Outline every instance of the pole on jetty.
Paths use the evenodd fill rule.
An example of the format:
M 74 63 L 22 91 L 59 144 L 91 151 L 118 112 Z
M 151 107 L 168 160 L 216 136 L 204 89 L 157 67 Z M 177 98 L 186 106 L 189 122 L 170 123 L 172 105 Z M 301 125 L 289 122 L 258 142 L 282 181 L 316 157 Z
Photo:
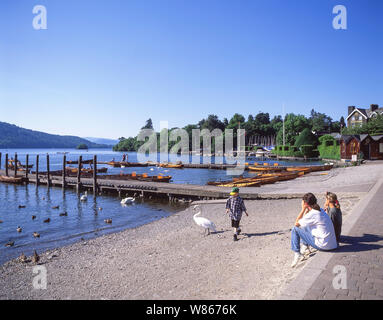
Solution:
M 49 154 L 46 155 L 47 167 L 47 186 L 49 187 L 51 186 L 50 175 L 50 163 Z
M 7 177 L 8 175 L 8 153 L 6 153 L 5 156 L 5 173 Z
M 17 174 L 17 153 L 15 153 L 14 164 L 14 175 L 16 178 Z
M 36 173 L 35 171 L 36 177 L 36 186 L 40 185 L 39 184 L 39 155 L 36 155 Z
M 63 156 L 62 174 L 62 188 L 65 189 L 66 187 L 66 155 Z
M 82 156 L 80 155 L 78 160 L 78 164 L 77 179 L 77 193 L 80 193 L 81 189 L 81 170 L 82 160 Z
M 2 160 L 2 153 L 0 151 L 0 168 L 1 170 L 1 166 L 2 162 L 1 164 Z
M 96 197 L 97 193 L 97 155 L 94 155 L 93 160 L 93 187 L 94 197 Z
M 28 179 L 28 174 L 29 168 L 28 170 L 29 162 L 29 156 L 27 153 L 26 158 L 26 165 L 25 178 Z

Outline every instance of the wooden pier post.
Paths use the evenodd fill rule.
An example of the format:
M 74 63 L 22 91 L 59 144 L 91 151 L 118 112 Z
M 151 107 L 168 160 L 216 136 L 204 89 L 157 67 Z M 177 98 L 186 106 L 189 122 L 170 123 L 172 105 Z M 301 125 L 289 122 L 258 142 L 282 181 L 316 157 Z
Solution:
M 65 189 L 66 187 L 66 155 L 63 156 L 62 174 L 62 188 Z
M 2 154 L 0 151 L 0 168 L 1 170 L 2 158 Z
M 14 175 L 16 178 L 17 174 L 17 153 L 15 153 L 14 164 Z
M 5 173 L 7 177 L 8 175 L 8 153 L 6 153 L 5 156 Z
M 80 155 L 78 160 L 78 164 L 77 181 L 77 193 L 80 193 L 81 189 L 81 170 L 82 160 L 82 156 Z
M 97 193 L 97 155 L 94 155 L 93 160 L 93 189 L 94 197 L 96 197 Z
M 36 186 L 40 185 L 39 184 L 39 155 L 36 155 L 36 172 L 35 170 L 36 178 Z
M 49 154 L 46 155 L 47 167 L 47 186 L 49 187 L 51 186 L 50 175 L 50 163 Z
M 29 162 L 29 156 L 27 153 L 26 158 L 26 166 L 25 177 L 27 181 L 28 178 L 29 167 L 28 169 Z

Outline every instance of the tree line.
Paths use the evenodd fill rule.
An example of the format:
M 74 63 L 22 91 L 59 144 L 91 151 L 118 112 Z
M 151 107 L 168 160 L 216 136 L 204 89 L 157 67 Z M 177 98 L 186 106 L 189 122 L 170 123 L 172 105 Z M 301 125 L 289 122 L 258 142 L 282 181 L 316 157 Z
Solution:
M 276 144 L 281 145 L 283 142 L 283 121 L 280 115 L 275 116 L 271 119 L 269 113 L 261 112 L 255 115 L 248 115 L 247 119 L 241 114 L 235 113 L 229 121 L 226 117 L 221 121 L 217 115 L 212 114 L 195 124 L 190 124 L 182 128 L 188 133 L 189 137 L 192 137 L 192 129 L 207 129 L 211 131 L 215 129 L 221 129 L 224 135 L 225 129 L 232 129 L 234 137 L 233 145 L 236 147 L 237 128 L 246 129 L 245 142 L 247 146 L 254 141 L 254 137 L 261 137 L 274 136 L 276 139 Z M 339 121 L 335 121 L 326 114 L 317 112 L 313 108 L 309 117 L 299 114 L 290 113 L 285 115 L 285 142 L 289 145 L 294 145 L 300 133 L 306 129 L 317 136 L 325 133 L 340 132 L 342 127 L 345 127 L 345 122 L 343 116 Z M 122 137 L 119 138 L 119 143 L 113 147 L 113 151 L 137 151 L 144 142 L 138 141 L 137 136 L 128 138 Z M 148 119 L 145 124 L 141 129 L 149 129 L 154 130 L 152 120 Z M 169 142 L 170 149 L 176 142 Z M 214 137 L 212 143 L 212 150 L 214 147 Z M 173 128 L 168 131 L 170 131 L 178 128 Z M 191 149 L 191 140 L 190 142 L 190 151 Z

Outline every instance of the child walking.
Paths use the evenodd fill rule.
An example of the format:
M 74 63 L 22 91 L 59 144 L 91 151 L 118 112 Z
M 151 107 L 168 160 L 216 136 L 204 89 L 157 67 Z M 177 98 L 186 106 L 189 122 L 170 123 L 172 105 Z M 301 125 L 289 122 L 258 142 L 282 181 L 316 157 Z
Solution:
M 239 189 L 238 187 L 234 187 L 231 192 L 229 198 L 226 203 L 226 213 L 230 213 L 229 215 L 231 219 L 231 224 L 234 229 L 234 230 L 233 240 L 237 242 L 238 238 L 239 233 L 240 235 L 241 229 L 239 225 L 242 215 L 244 211 L 247 217 L 248 215 L 243 199 L 239 196 Z

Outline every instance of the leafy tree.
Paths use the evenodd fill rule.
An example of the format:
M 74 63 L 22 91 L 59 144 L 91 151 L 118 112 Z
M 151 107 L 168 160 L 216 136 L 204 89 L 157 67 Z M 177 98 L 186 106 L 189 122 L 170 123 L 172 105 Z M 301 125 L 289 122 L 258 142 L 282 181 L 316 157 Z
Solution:
M 305 128 L 300 134 L 297 138 L 294 145 L 299 148 L 300 147 L 303 145 L 312 145 L 315 147 L 313 148 L 317 147 L 318 143 L 318 138 L 312 133 L 310 129 L 306 128 Z
M 330 117 L 325 114 L 317 112 L 313 109 L 312 108 L 309 120 L 310 122 L 312 131 L 316 133 L 327 131 L 325 132 L 330 132 L 332 123 L 332 121 L 331 117 Z
M 152 120 L 150 117 L 146 122 L 145 126 L 140 129 L 152 129 L 152 130 L 154 129 L 153 126 Z

